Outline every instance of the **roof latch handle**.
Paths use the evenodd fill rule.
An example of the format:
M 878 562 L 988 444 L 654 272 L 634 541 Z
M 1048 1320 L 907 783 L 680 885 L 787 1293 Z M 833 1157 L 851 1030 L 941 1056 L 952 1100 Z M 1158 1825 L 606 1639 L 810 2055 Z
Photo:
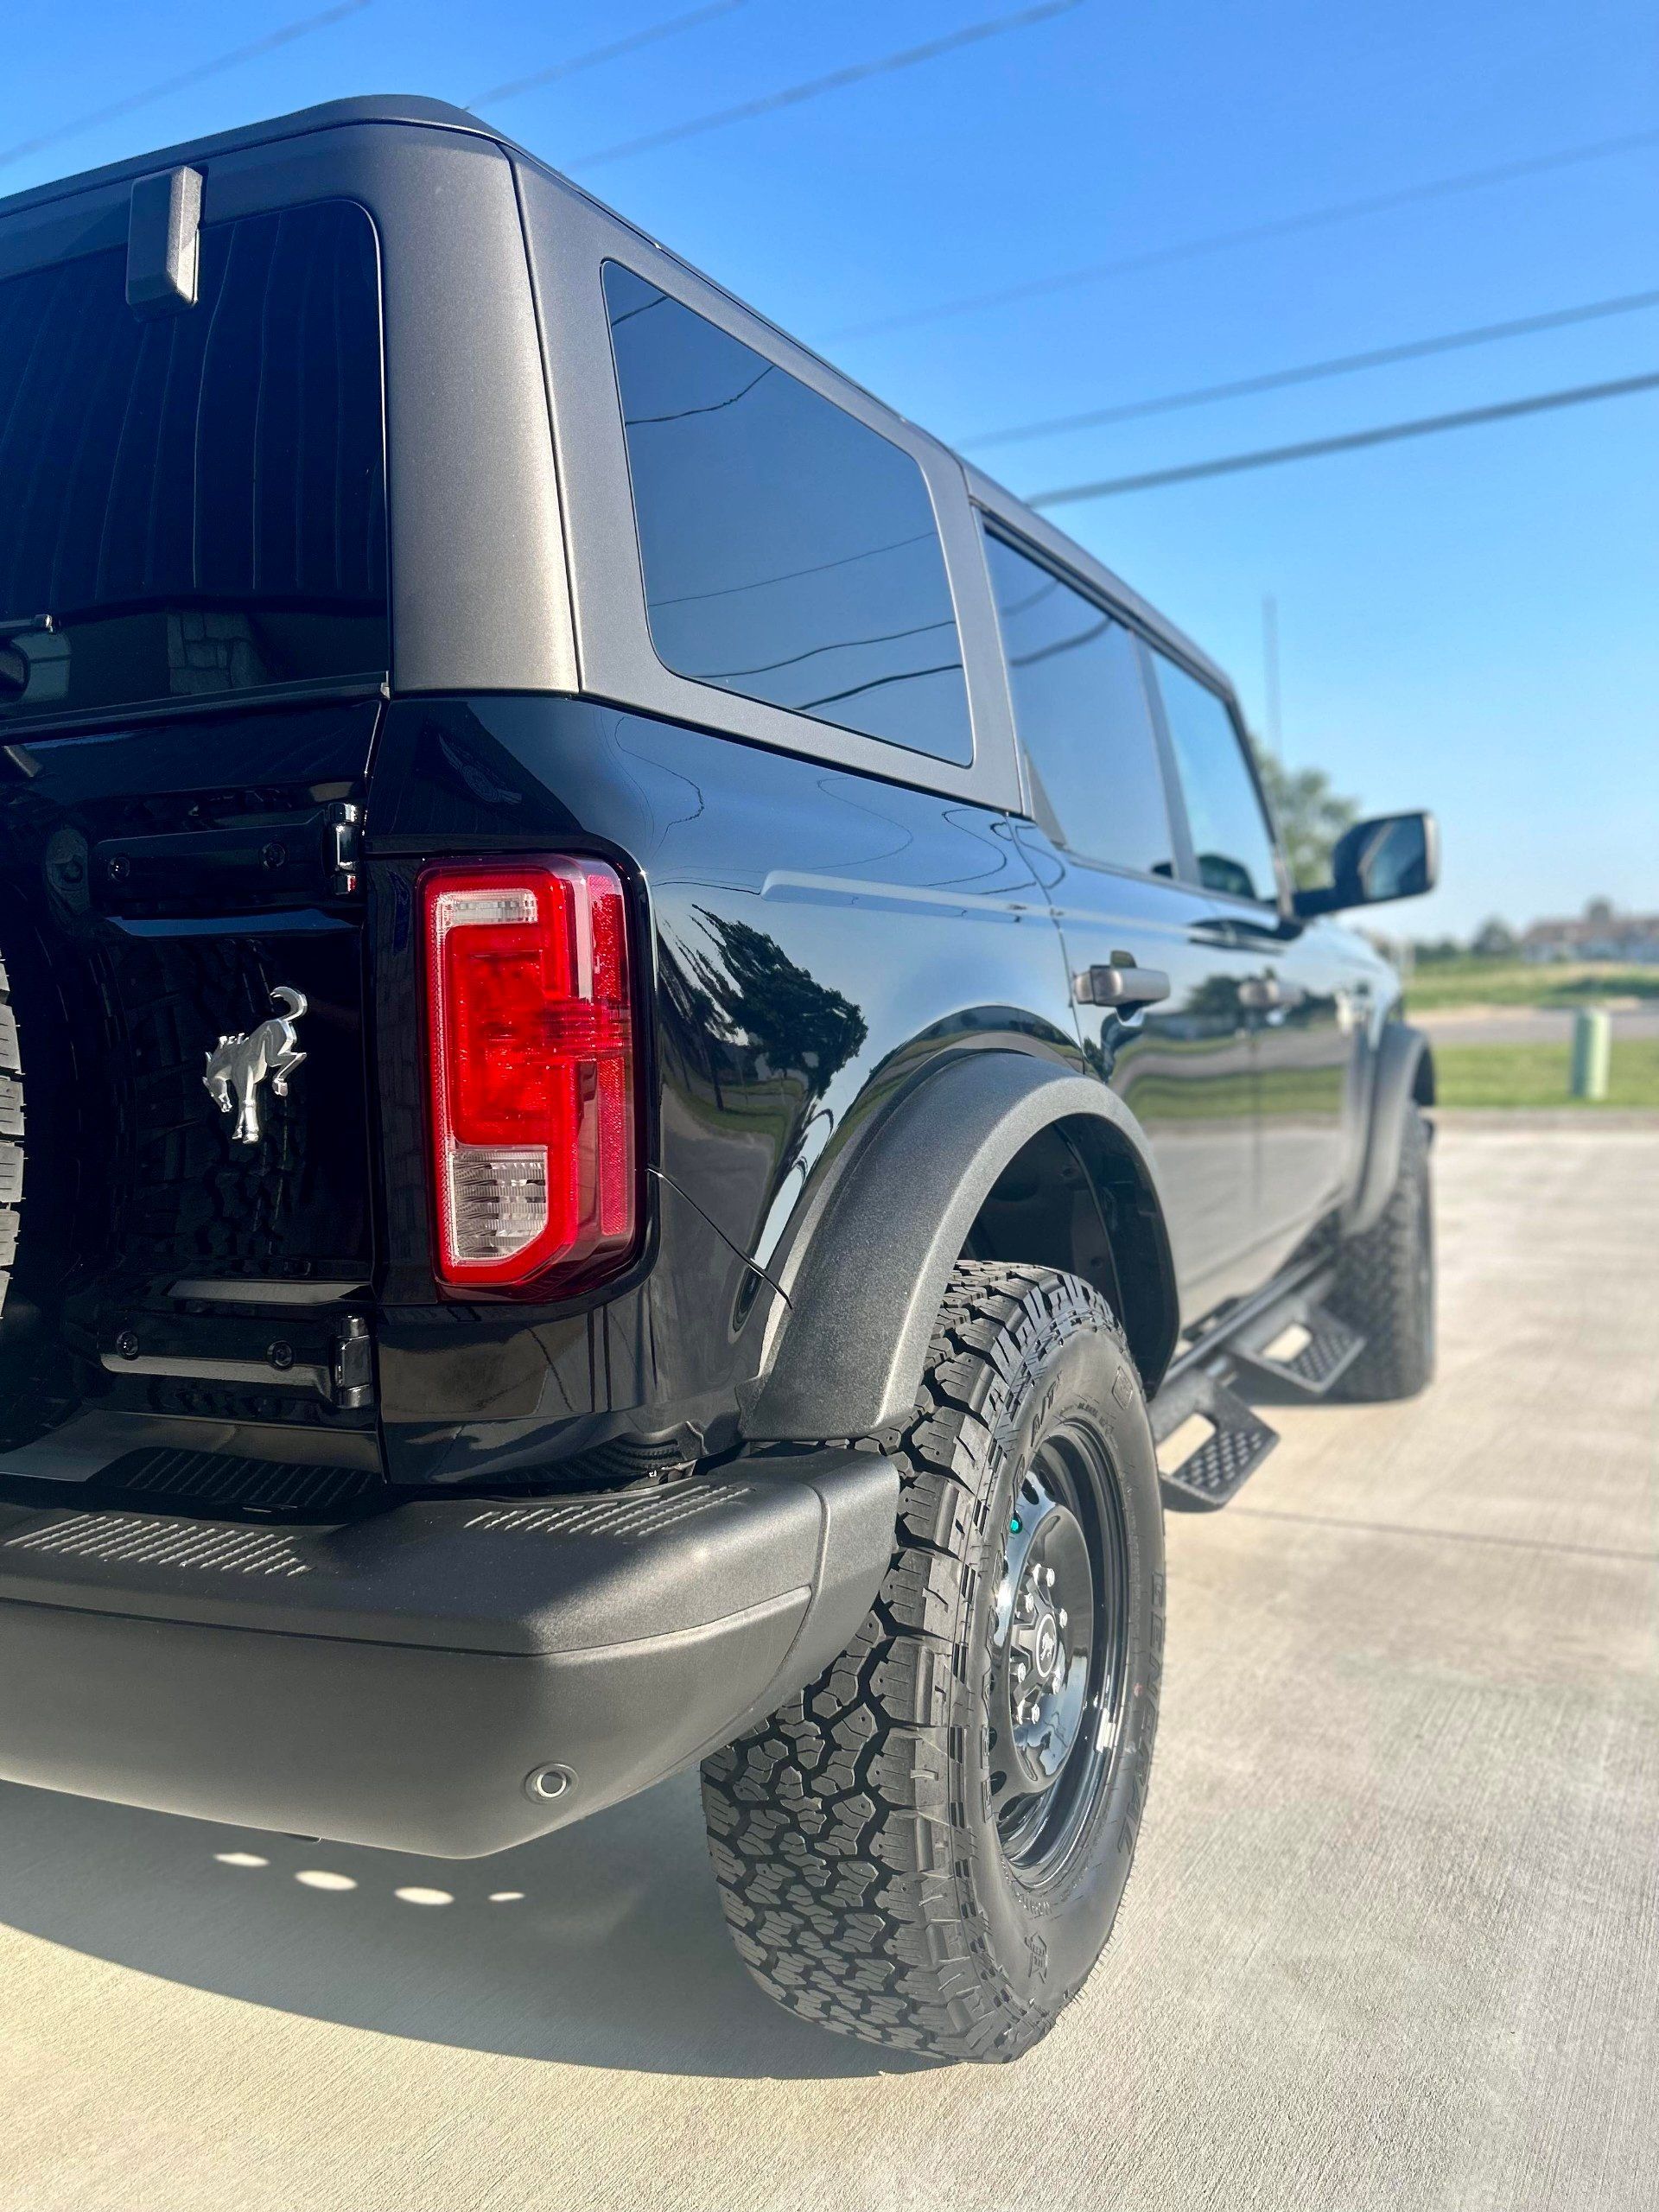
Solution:
M 126 287 L 127 305 L 143 317 L 194 308 L 198 296 L 200 221 L 203 180 L 200 171 L 182 167 L 136 179 L 130 194 Z

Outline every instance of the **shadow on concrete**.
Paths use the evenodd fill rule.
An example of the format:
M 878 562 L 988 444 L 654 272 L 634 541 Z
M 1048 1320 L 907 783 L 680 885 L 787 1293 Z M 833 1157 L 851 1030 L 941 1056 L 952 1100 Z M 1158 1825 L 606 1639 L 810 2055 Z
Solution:
M 300 2016 L 504 2056 L 696 2076 L 809 2080 L 912 2070 L 918 2063 L 814 2029 L 774 2006 L 749 1980 L 730 1945 L 707 1859 L 696 1777 L 689 1774 L 562 1833 L 486 1859 L 446 1861 L 234 1829 L 16 1786 L 0 1785 L 0 1919 L 29 1934 L 153 1976 Z

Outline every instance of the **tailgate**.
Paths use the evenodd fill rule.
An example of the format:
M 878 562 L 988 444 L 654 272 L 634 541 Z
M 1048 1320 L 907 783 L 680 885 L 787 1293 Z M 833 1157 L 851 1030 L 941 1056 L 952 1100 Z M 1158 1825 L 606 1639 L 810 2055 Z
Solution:
M 26 1132 L 16 1255 L 0 1322 L 0 1473 L 100 1481 L 106 1489 L 257 1503 L 245 1460 L 286 1467 L 322 1470 L 319 1496 L 378 1475 L 368 1300 L 375 1260 L 364 1026 L 364 947 L 354 844 L 378 702 L 210 715 L 11 744 L 0 754 L 0 938 L 16 1017 Z M 200 1459 L 224 1459 L 216 1484 Z

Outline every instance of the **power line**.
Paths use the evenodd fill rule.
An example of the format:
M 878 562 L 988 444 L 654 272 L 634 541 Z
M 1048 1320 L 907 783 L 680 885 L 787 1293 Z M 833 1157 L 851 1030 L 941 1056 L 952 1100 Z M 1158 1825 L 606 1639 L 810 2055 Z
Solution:
M 266 54 L 287 44 L 338 22 L 370 4 L 370 0 L 339 0 L 339 3 L 281 28 L 253 41 L 29 139 L 0 151 L 0 167 L 14 163 L 76 136 Z
M 729 13 L 748 3 L 747 0 L 711 0 L 709 3 L 658 22 L 610 42 L 536 72 L 490 88 L 467 104 L 470 109 L 500 102 L 622 56 Z
M 1319 362 L 996 430 L 956 442 L 962 450 L 996 444 L 1025 442 L 1059 433 L 1112 423 L 1285 387 L 1659 306 L 1659 290 L 1652 290 L 1323 360 Z
M 964 28 L 914 48 L 851 66 L 734 106 L 708 113 L 654 132 L 601 149 L 565 166 L 577 170 L 630 156 L 798 104 L 869 79 L 927 62 L 983 40 L 1050 20 L 1083 3 L 1083 0 L 1041 0 L 1041 4 L 1029 6 Z
M 1591 143 L 1545 155 L 1448 176 L 1414 186 L 1154 248 L 978 294 L 964 296 L 840 328 L 826 334 L 823 342 L 880 334 L 1057 293 L 1104 279 L 1221 251 L 1236 246 L 1281 238 L 1659 144 L 1659 128 Z
M 1040 508 L 1180 483 L 1482 424 L 1659 389 L 1659 372 L 1595 385 L 1566 389 L 1444 415 L 1376 427 L 1351 433 L 1229 455 L 1159 470 L 1057 488 L 1026 496 L 1026 505 Z

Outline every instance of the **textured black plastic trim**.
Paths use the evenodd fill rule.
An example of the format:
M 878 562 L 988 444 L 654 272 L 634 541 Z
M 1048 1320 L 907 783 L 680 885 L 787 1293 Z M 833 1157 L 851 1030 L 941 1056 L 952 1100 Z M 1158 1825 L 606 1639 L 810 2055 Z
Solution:
M 384 1496 L 384 1479 L 371 1468 L 340 1465 L 304 1465 L 241 1458 L 229 1452 L 155 1447 L 131 1452 L 113 1461 L 93 1482 L 99 1506 L 130 1500 L 152 1510 L 162 1502 L 191 1512 L 243 1512 L 299 1519 L 348 1513 Z
M 404 1506 L 352 1525 L 269 1527 L 154 1512 L 0 1510 L 0 1777 L 220 1821 L 464 1858 L 509 1846 L 616 1801 L 721 1743 L 811 1679 L 853 1634 L 891 1558 L 898 1477 L 880 1454 L 832 1449 L 737 1465 L 718 1475 L 563 1501 L 450 1500 Z M 526 1794 L 526 1776 L 556 1764 L 575 1778 L 555 1801 Z
M 745 1433 L 754 1439 L 875 1434 L 905 1418 L 912 1406 L 944 1287 L 981 1207 L 1002 1170 L 1031 1137 L 1054 1122 L 1084 1121 L 1109 1125 L 1135 1161 L 1142 1190 L 1155 1204 L 1157 1184 L 1146 1139 L 1131 1111 L 1104 1084 L 1030 1055 L 991 1051 L 957 1057 L 922 1078 L 845 1160 L 808 1244 L 783 1278 L 791 1306 L 771 1369 L 743 1393 Z M 1167 1306 L 1159 1332 L 1167 1340 L 1141 1363 L 1160 1373 L 1177 1329 L 1172 1265 L 1160 1211 L 1153 1224 Z
M 1344 1236 L 1362 1235 L 1380 1218 L 1397 1181 L 1407 1112 L 1419 1096 L 1423 1075 L 1427 1077 L 1427 1095 L 1420 1103 L 1433 1103 L 1433 1062 L 1426 1034 L 1402 1020 L 1386 1025 L 1376 1047 L 1369 1135 L 1364 1167 L 1351 1208 L 1343 1223 Z

